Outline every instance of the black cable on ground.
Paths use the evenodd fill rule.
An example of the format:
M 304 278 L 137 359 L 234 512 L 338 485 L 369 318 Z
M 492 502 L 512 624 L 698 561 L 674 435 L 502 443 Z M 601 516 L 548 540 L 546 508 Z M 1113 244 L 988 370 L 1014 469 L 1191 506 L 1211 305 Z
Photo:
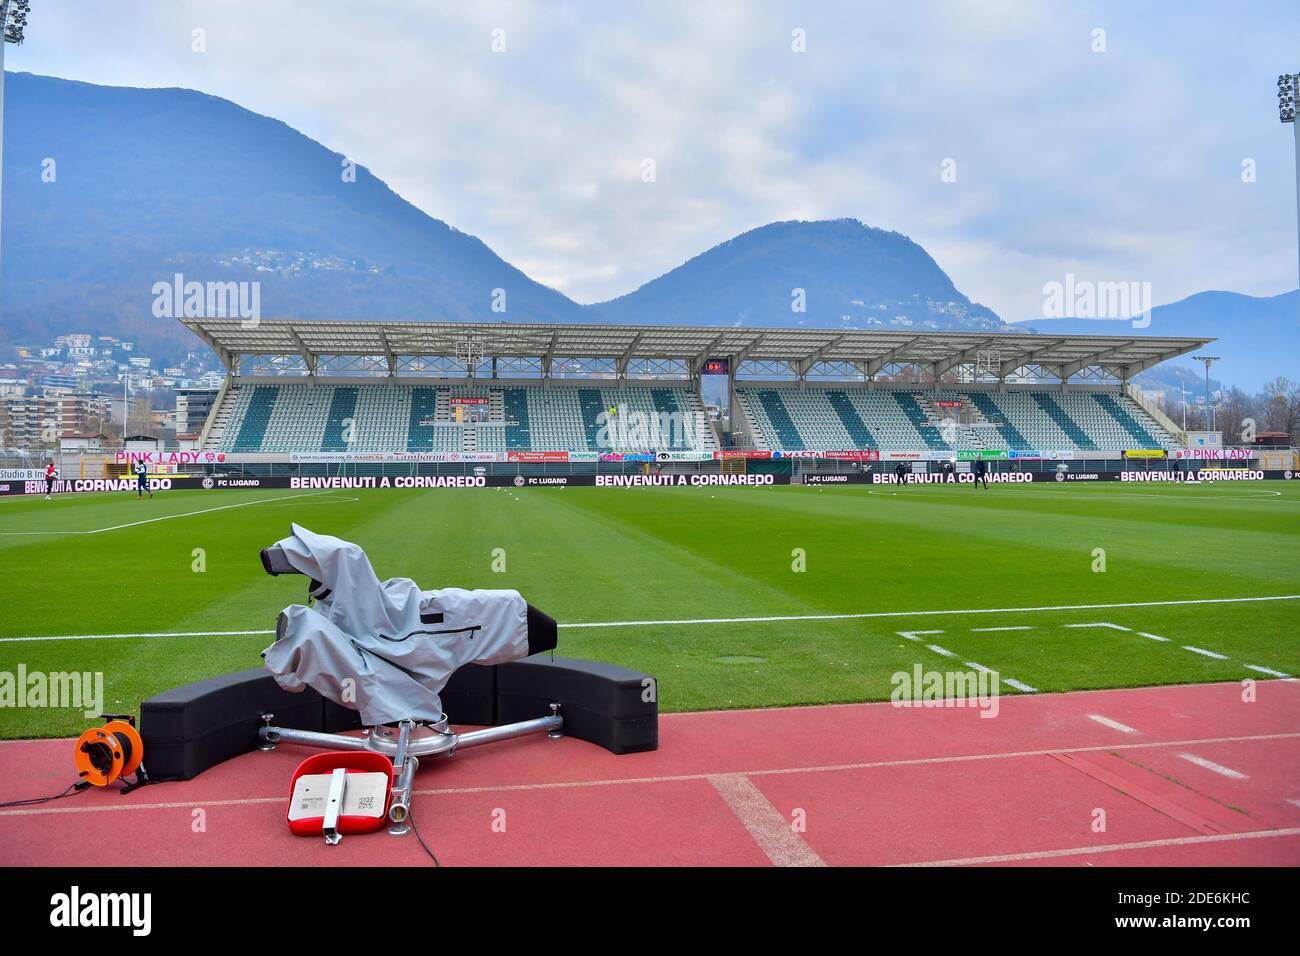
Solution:
M 62 798 L 70 795 L 74 792 L 79 792 L 90 787 L 90 783 L 83 781 L 71 783 L 63 792 L 50 796 L 31 798 L 8 802 L 0 803 L 0 808 L 6 808 L 41 804 Z
M 436 855 L 424 841 L 418 829 L 412 809 L 408 806 L 407 818 L 421 846 L 433 861 L 435 867 L 440 867 L 441 863 Z

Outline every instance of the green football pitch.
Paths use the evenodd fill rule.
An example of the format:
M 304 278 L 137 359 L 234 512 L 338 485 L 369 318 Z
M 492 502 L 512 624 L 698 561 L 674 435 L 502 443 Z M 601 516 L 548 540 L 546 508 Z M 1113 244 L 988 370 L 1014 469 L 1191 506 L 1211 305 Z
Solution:
M 663 710 L 697 710 L 889 699 L 896 672 L 975 664 L 999 672 L 1008 691 L 1036 692 L 1300 675 L 1300 488 L 1289 483 L 1221 483 L 1189 486 L 1061 485 L 871 489 L 864 486 L 709 489 L 491 489 L 416 491 L 175 491 L 140 501 L 126 493 L 0 499 L 0 676 L 73 671 L 103 673 L 106 710 L 136 712 L 142 699 L 172 686 L 224 672 L 258 666 L 280 608 L 306 599 L 302 578 L 270 578 L 260 569 L 259 550 L 289 533 L 291 522 L 357 542 L 367 550 L 380 577 L 411 577 L 423 587 L 515 588 L 562 623 L 558 653 L 625 664 L 656 675 Z M 0 706 L 0 738 L 70 735 L 88 726 L 80 710 L 11 706 Z

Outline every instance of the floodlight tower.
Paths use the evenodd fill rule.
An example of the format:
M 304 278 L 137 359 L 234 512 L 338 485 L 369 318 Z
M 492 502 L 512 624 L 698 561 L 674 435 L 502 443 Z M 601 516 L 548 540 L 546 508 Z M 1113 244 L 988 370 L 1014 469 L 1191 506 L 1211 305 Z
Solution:
M 1206 373 L 1206 401 L 1207 415 L 1213 416 L 1214 412 L 1211 402 L 1210 385 L 1210 367 L 1216 361 L 1220 360 L 1219 356 L 1197 355 L 1192 357 L 1195 360 L 1200 361 L 1205 365 Z M 1211 430 L 1215 430 L 1213 419 L 1211 419 Z
M 4 102 L 4 59 L 5 47 L 7 43 L 19 44 L 23 42 L 30 0 L 0 0 L 0 206 L 2 206 Z M 0 297 L 2 297 L 2 286 L 0 286 Z
M 1300 73 L 1279 75 L 1277 83 L 1278 91 L 1279 119 L 1284 124 L 1288 123 L 1292 125 L 1295 142 L 1297 221 L 1297 248 L 1298 262 L 1300 262 L 1300 123 L 1296 123 L 1296 107 L 1300 92 Z

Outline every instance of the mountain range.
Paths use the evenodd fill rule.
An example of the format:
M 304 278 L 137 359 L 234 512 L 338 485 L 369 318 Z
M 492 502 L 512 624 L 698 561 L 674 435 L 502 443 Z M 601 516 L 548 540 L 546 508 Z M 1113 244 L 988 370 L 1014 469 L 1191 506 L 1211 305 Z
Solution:
M 190 90 L 109 87 L 23 73 L 6 74 L 1 345 L 48 342 L 56 333 L 82 331 L 132 339 L 161 366 L 195 347 L 193 336 L 172 318 L 154 315 L 154 284 L 178 274 L 198 282 L 258 280 L 263 317 L 484 320 L 996 331 L 1013 328 L 990 309 L 966 298 L 930 254 L 908 237 L 850 220 L 769 223 L 721 243 L 633 291 L 605 302 L 583 305 L 531 279 L 476 238 L 420 211 L 371 173 L 277 120 L 257 115 L 227 100 Z M 1218 335 L 1216 377 L 1250 388 L 1278 374 L 1292 374 L 1299 329 L 1296 292 L 1266 299 L 1208 291 L 1154 310 L 1151 326 L 1132 334 Z M 1130 323 L 1037 319 L 1014 328 L 1049 332 L 1129 334 Z M 505 291 L 506 313 L 491 310 L 497 289 Z

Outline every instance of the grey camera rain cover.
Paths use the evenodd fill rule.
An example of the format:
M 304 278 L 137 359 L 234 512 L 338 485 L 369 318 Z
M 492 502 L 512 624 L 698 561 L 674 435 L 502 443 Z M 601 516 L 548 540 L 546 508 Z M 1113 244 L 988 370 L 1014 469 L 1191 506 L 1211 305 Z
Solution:
M 309 685 L 329 700 L 360 711 L 363 724 L 371 726 L 408 719 L 435 721 L 442 717 L 440 694 L 453 672 L 466 663 L 493 664 L 527 656 L 527 604 L 517 591 L 448 589 L 423 591 L 409 578 L 393 578 L 380 583 L 364 550 L 355 544 L 292 524 L 292 535 L 277 542 L 292 567 L 320 583 L 314 607 L 293 605 L 283 610 L 286 625 L 281 636 L 261 654 L 280 687 L 295 692 Z

